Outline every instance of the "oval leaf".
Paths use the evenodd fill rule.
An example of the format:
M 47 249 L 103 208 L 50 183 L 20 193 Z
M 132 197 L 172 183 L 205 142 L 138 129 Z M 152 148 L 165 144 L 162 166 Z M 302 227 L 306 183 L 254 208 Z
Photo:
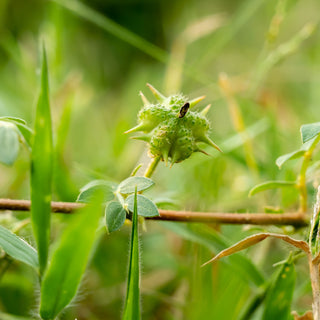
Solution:
M 16 159 L 18 155 L 19 149 L 19 136 L 17 131 L 16 126 L 8 122 L 2 121 L 0 121 L 0 162 L 5 164 L 8 165 L 12 165 Z
M 138 222 L 137 201 L 137 189 L 136 187 L 134 198 L 134 204 L 132 220 L 132 230 L 130 248 L 130 255 L 128 275 L 127 285 L 127 289 L 123 319 L 124 320 L 140 320 L 140 273 L 139 250 Z
M 320 122 L 318 122 L 316 123 L 302 125 L 300 129 L 302 142 L 304 143 L 310 140 L 316 136 L 320 133 Z
M 55 319 L 58 314 L 69 304 L 75 295 L 86 267 L 95 238 L 95 232 L 98 226 L 101 213 L 101 201 L 96 201 L 93 205 L 86 206 L 78 213 L 70 218 L 72 219 L 59 240 L 57 246 L 53 252 L 51 262 L 44 274 L 41 289 L 41 293 L 40 314 L 43 319 Z
M 52 132 L 51 115 L 49 99 L 48 69 L 45 49 L 43 46 L 42 59 L 41 82 L 41 88 L 36 110 L 34 137 L 31 158 L 31 218 L 33 231 L 37 245 L 39 259 L 40 275 L 42 275 L 47 263 L 48 251 L 50 240 L 51 195 L 51 190 L 53 162 L 53 145 Z
M 289 160 L 297 159 L 297 158 L 301 157 L 305 154 L 305 150 L 297 150 L 292 152 L 281 156 L 276 159 L 276 165 L 280 168 L 281 168 L 283 164 Z
M 142 216 L 147 217 L 159 216 L 159 212 L 156 205 L 149 199 L 146 197 L 142 195 L 137 195 L 137 201 L 138 215 Z M 126 199 L 126 203 L 130 211 L 133 212 L 134 206 L 134 195 L 131 195 Z
M 105 211 L 106 217 L 106 227 L 108 232 L 110 233 L 115 231 L 121 228 L 125 221 L 126 217 L 126 212 L 122 205 L 118 202 L 117 201 L 113 201 L 108 204 Z
M 249 193 L 249 196 L 252 196 L 258 193 L 266 190 L 280 188 L 291 187 L 295 187 L 296 183 L 297 182 L 287 181 L 269 181 L 260 184 L 251 189 Z
M 0 247 L 9 255 L 13 258 L 25 263 L 31 266 L 31 267 L 38 268 L 38 256 L 36 250 L 25 241 L 4 227 L 0 226 Z
M 265 307 L 263 316 L 262 320 L 278 319 L 282 319 L 286 320 L 290 319 L 291 305 L 294 289 L 296 275 L 294 265 L 292 262 L 285 262 L 281 267 L 280 271 L 277 276 L 275 280 L 268 291 L 265 303 Z
M 124 180 L 119 184 L 118 191 L 123 194 L 128 194 L 133 193 L 135 192 L 135 188 L 137 185 L 137 191 L 139 192 L 147 189 L 154 185 L 154 183 L 151 179 L 143 177 L 130 177 Z
M 114 192 L 116 189 L 116 184 L 113 183 L 108 181 L 102 180 L 95 180 L 88 183 L 88 184 L 81 188 L 80 193 L 77 199 L 77 202 L 89 203 L 92 202 L 93 198 L 97 191 L 98 191 L 102 192 L 103 196 L 103 201 L 104 203 L 109 201 L 113 199 L 114 197 Z

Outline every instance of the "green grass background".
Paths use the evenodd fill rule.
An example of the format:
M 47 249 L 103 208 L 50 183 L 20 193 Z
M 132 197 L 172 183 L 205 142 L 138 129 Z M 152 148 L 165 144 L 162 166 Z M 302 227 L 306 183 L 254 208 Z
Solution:
M 298 195 L 295 191 L 275 190 L 248 199 L 248 191 L 257 183 L 272 179 L 295 180 L 299 167 L 299 160 L 292 161 L 279 170 L 274 163 L 277 157 L 300 147 L 299 127 L 303 124 L 320 121 L 320 34 L 318 27 L 320 4 L 318 0 L 282 1 L 285 7 L 277 38 L 268 42 L 268 30 L 279 1 L 248 0 L 212 1 L 181 0 L 177 1 L 97 0 L 82 2 L 99 14 L 77 5 L 72 11 L 53 1 L 28 0 L 1 0 L 0 5 L 0 116 L 18 116 L 33 124 L 36 99 L 39 89 L 39 49 L 42 39 L 46 44 L 49 69 L 52 113 L 56 151 L 53 200 L 74 202 L 81 186 L 94 179 L 124 180 L 138 163 L 148 163 L 144 143 L 130 139 L 122 133 L 136 124 L 136 115 L 142 105 L 138 92 L 142 89 L 149 100 L 153 100 L 145 85 L 148 81 L 165 94 L 180 91 L 192 98 L 205 94 L 207 99 L 201 105 L 213 104 L 208 116 L 212 124 L 211 138 L 225 151 L 222 155 L 205 147 L 212 156 L 197 154 L 170 169 L 161 163 L 153 178 L 157 185 L 147 194 L 152 198 L 172 198 L 177 204 L 176 209 L 222 212 L 263 212 L 265 206 L 281 207 L 286 213 L 296 211 Z M 247 301 L 259 290 L 239 274 L 235 266 L 223 262 L 201 269 L 200 265 L 213 255 L 206 247 L 183 239 L 158 222 L 147 222 L 147 232 L 142 232 L 142 319 L 237 319 Z M 104 235 L 98 245 L 76 301 L 60 319 L 119 319 L 123 308 L 128 257 L 130 227 L 126 227 L 112 235 Z M 35 276 L 29 268 L 14 261 L 0 282 L 0 311 L 26 316 L 37 308 L 38 290 L 35 286 Z M 242 141 L 234 128 L 226 100 L 219 88 L 219 75 L 222 71 L 227 74 L 235 88 L 235 97 L 242 112 L 245 124 L 253 133 L 253 155 L 257 163 L 258 175 L 248 168 Z M 29 152 L 24 148 L 13 167 L 0 166 L 0 198 L 29 199 Z M 277 270 L 271 265 L 287 257 L 289 247 L 269 240 L 246 253 L 268 279 Z M 302 312 L 311 308 L 311 292 L 305 258 L 297 262 L 297 280 L 292 309 Z M 239 226 L 213 226 L 232 244 L 258 229 Z M 266 62 L 284 42 L 293 51 L 269 67 Z M 315 24 L 313 33 L 295 48 L 296 35 L 309 23 Z M 69 217 L 56 215 L 53 219 L 53 239 L 57 238 Z M 310 209 L 314 198 L 319 171 L 315 170 L 309 178 Z M 25 238 L 31 242 L 31 230 L 25 230 Z M 253 319 L 261 319 L 262 309 L 256 312 Z M 271 227 L 264 229 L 282 232 L 281 228 Z M 299 230 L 297 236 L 303 237 L 307 230 Z M 19 220 L 27 213 L 14 213 Z M 67 0 L 64 5 L 74 5 L 73 1 Z

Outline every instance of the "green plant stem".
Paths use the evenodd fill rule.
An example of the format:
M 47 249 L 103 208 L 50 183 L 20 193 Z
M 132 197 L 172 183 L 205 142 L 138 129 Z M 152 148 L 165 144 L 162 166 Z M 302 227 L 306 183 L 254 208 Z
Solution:
M 303 157 L 303 161 L 302 164 L 298 178 L 297 186 L 299 190 L 300 196 L 300 212 L 305 213 L 307 212 L 307 195 L 306 176 L 306 172 L 309 166 L 312 156 L 313 152 L 317 145 L 320 140 L 320 134 L 313 142 L 308 151 L 306 151 Z
M 149 178 L 151 177 L 155 170 L 160 160 L 160 157 L 154 157 L 156 158 L 152 158 L 150 163 L 149 164 L 149 165 L 144 174 L 144 177 Z

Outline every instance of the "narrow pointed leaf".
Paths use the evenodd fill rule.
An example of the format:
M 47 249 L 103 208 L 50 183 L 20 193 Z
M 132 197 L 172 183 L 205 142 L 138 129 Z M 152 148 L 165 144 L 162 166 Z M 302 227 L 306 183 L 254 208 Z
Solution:
M 261 320 L 280 319 L 287 320 L 292 319 L 291 312 L 291 306 L 295 283 L 296 276 L 295 269 L 293 262 L 287 262 L 282 265 L 278 273 L 276 278 L 273 282 L 267 294 L 263 316 Z
M 281 188 L 291 187 L 295 187 L 296 183 L 297 182 L 289 181 L 269 181 L 260 184 L 251 189 L 249 193 L 249 196 L 252 196 L 260 192 L 267 190 Z
M 45 49 L 43 48 L 41 79 L 41 88 L 36 111 L 35 125 L 31 161 L 31 216 L 33 231 L 37 244 L 39 260 L 40 274 L 42 274 L 46 266 L 47 262 L 50 233 L 51 199 L 52 171 L 53 163 L 53 153 L 52 130 L 49 99 L 48 72 Z
M 317 136 L 320 132 L 320 122 L 318 122 L 316 123 L 302 125 L 300 129 L 302 142 L 304 143 L 308 141 Z
M 279 168 L 281 168 L 283 164 L 289 160 L 293 160 L 303 156 L 304 155 L 306 151 L 308 151 L 313 144 L 314 140 L 315 139 L 313 139 L 305 142 L 300 149 L 287 154 L 281 156 L 277 158 L 276 163 Z
M 127 285 L 127 290 L 125 304 L 124 312 L 122 320 L 140 320 L 140 288 L 139 283 L 140 279 L 139 252 L 138 224 L 137 196 L 137 189 L 136 187 L 135 192 L 134 207 L 132 221 L 132 231 L 130 249 L 130 255 L 128 276 Z
M 11 123 L 4 121 L 0 121 L 0 162 L 7 165 L 12 165 L 15 161 L 18 155 L 19 151 L 19 135 L 15 125 Z
M 97 191 L 99 190 L 103 195 L 103 202 L 107 202 L 114 199 L 114 193 L 116 190 L 117 185 L 115 183 L 103 180 L 93 180 L 80 189 L 80 193 L 77 199 L 77 202 L 88 203 L 92 202 Z
M 282 240 L 293 245 L 293 246 L 302 250 L 308 254 L 310 252 L 308 244 L 305 241 L 297 240 L 285 235 L 269 233 L 259 233 L 261 234 L 256 234 L 248 237 L 240 241 L 234 245 L 222 251 L 210 260 L 203 264 L 203 266 L 204 266 L 210 263 L 238 252 L 248 248 L 264 240 L 269 237 L 281 239 Z
M 119 202 L 115 201 L 111 201 L 107 206 L 105 212 L 106 223 L 106 227 L 108 232 L 109 233 L 113 232 L 121 228 L 125 221 L 126 217 L 126 212 L 122 205 Z
M 36 250 L 25 241 L 12 232 L 1 226 L 0 227 L 0 246 L 7 254 L 13 258 L 29 265 L 37 269 L 39 265 L 38 264 L 38 256 Z
M 137 200 L 138 214 L 141 216 L 148 217 L 159 216 L 159 212 L 157 207 L 154 203 L 153 201 L 142 195 L 137 195 Z M 126 203 L 130 211 L 133 212 L 134 208 L 135 196 L 131 195 L 126 199 Z
M 130 177 L 124 180 L 120 183 L 118 187 L 118 191 L 123 194 L 127 194 L 134 193 L 135 191 L 135 187 L 137 187 L 137 191 L 139 192 L 147 189 L 154 185 L 154 183 L 151 179 L 143 177 L 138 177 L 134 176 L 136 177 Z
M 86 268 L 95 238 L 96 230 L 98 226 L 101 213 L 101 204 L 102 196 L 100 193 L 100 197 L 95 199 L 94 203 L 85 207 L 75 215 L 71 217 L 71 220 L 58 241 L 52 255 L 51 262 L 45 272 L 43 278 L 41 290 L 40 315 L 44 319 L 55 319 L 58 314 L 72 301 L 76 293 Z

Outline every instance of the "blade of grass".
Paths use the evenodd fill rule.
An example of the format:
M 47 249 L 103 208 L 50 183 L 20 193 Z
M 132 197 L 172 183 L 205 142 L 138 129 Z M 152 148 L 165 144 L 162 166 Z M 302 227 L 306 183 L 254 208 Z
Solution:
M 295 267 L 290 255 L 288 261 L 282 265 L 278 273 L 276 278 L 273 282 L 267 294 L 265 303 L 265 307 L 263 316 L 262 320 L 277 319 L 290 319 L 291 306 L 296 278 Z
M 101 216 L 101 205 L 102 199 L 101 194 L 99 192 L 92 205 L 88 205 L 77 214 L 73 216 L 69 224 L 59 240 L 52 255 L 51 262 L 44 275 L 42 284 L 41 293 L 40 314 L 43 319 L 55 319 L 58 314 L 71 302 L 77 291 L 87 264 L 96 236 L 95 232 L 98 226 L 99 220 Z
M 140 292 L 139 283 L 140 272 L 139 267 L 139 249 L 138 226 L 137 198 L 137 189 L 136 187 L 135 192 L 134 207 L 132 221 L 132 231 L 130 249 L 130 255 L 128 276 L 127 285 L 127 289 L 125 305 L 123 317 L 123 320 L 140 320 L 140 299 L 139 290 Z
M 48 69 L 45 49 L 43 46 L 42 57 L 41 88 L 36 111 L 34 134 L 34 139 L 32 148 L 31 167 L 31 216 L 33 231 L 37 244 L 39 260 L 39 266 L 40 278 L 47 264 L 48 251 L 50 236 L 51 197 L 51 188 L 53 157 L 53 152 L 52 131 L 50 110 L 49 97 L 48 74 Z

